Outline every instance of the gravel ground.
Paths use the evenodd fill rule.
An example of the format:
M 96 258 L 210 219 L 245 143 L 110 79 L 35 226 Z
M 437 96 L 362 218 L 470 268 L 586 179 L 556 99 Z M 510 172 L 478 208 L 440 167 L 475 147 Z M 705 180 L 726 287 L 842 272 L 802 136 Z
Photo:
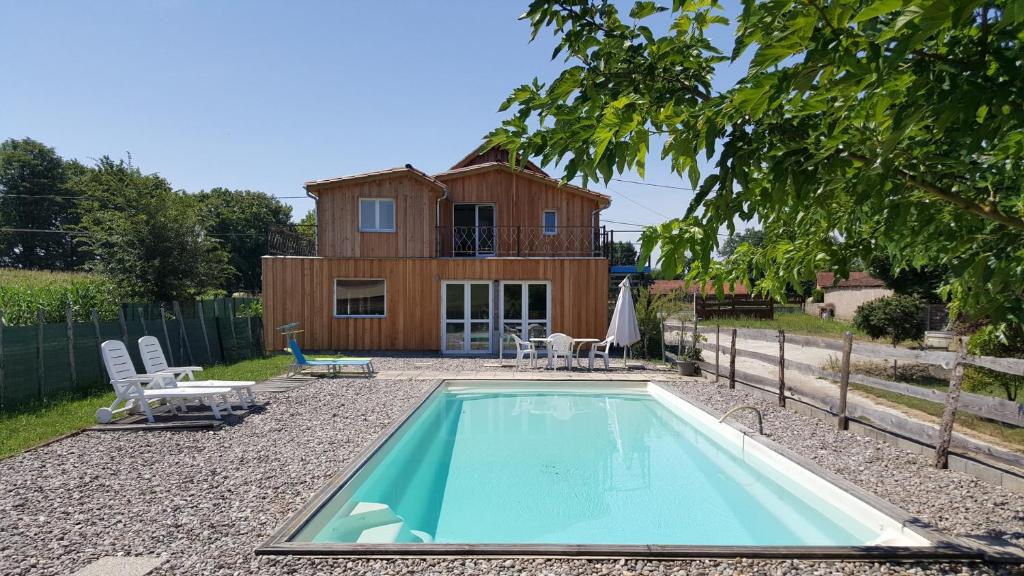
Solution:
M 271 396 L 267 411 L 247 417 L 243 423 L 215 432 L 85 433 L 0 462 L 0 575 L 67 575 L 104 555 L 165 555 L 168 559 L 155 574 L 516 574 L 1017 574 L 1017 568 L 971 564 L 898 564 L 745 560 L 708 560 L 683 562 L 552 559 L 338 559 L 255 556 L 252 550 L 394 419 L 406 410 L 435 381 L 362 379 L 319 380 L 299 389 Z M 926 459 L 853 434 L 836 432 L 824 422 L 790 413 L 725 386 L 699 381 L 676 384 L 684 394 L 721 410 L 740 401 L 757 403 L 764 411 L 766 431 L 770 437 L 940 528 L 952 533 L 998 535 L 1024 544 L 1024 497 L 955 472 L 931 470 Z M 439 370 L 472 370 L 492 361 L 404 357 L 379 357 L 378 370 L 421 369 L 420 362 Z

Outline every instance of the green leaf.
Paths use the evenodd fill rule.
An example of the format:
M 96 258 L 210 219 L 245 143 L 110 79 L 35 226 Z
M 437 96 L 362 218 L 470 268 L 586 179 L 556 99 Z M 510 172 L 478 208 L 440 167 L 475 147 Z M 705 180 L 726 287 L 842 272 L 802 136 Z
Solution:
M 903 6 L 903 0 L 877 0 L 860 11 L 851 19 L 851 23 L 858 23 L 895 11 Z

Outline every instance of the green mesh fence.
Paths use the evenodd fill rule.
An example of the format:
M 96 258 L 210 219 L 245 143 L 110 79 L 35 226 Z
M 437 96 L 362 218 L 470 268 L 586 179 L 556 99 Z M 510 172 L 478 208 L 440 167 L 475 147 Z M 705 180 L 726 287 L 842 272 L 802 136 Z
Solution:
M 0 411 L 8 412 L 35 402 L 70 393 L 82 393 L 109 387 L 109 378 L 102 363 L 99 344 L 111 339 L 124 341 L 138 372 L 145 371 L 136 342 L 143 336 L 150 335 L 158 339 L 170 364 L 206 366 L 221 363 L 229 363 L 262 356 L 262 320 L 258 315 L 250 318 L 236 316 L 241 312 L 252 313 L 256 299 L 222 299 L 180 303 L 180 308 L 156 303 L 135 303 L 121 305 L 122 320 L 72 322 L 70 336 L 66 322 L 26 326 L 0 326 Z M 92 317 L 89 313 L 74 310 L 74 318 Z

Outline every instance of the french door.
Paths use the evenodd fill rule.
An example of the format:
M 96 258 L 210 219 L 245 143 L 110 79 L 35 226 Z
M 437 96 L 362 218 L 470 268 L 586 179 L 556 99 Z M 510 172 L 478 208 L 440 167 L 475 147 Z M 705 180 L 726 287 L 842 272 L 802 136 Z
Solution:
M 442 351 L 446 353 L 467 354 L 489 353 L 491 349 L 492 318 L 491 313 L 491 282 L 442 282 Z
M 514 334 L 525 340 L 535 337 L 545 337 L 551 333 L 551 302 L 550 284 L 546 282 L 501 282 L 501 324 L 504 334 Z M 504 342 L 505 349 L 514 349 L 512 342 Z
M 496 231 L 495 204 L 454 204 L 453 209 L 453 244 L 455 256 L 493 256 L 496 252 Z

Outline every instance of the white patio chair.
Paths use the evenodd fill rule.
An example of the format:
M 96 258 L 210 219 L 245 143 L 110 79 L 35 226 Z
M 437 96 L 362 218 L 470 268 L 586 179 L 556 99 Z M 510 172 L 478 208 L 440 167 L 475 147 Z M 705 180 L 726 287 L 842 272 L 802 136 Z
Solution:
M 195 381 L 194 373 L 203 369 L 197 366 L 177 367 L 169 367 L 158 339 L 153 336 L 144 336 L 138 340 L 139 351 L 147 374 L 169 374 L 182 385 L 190 387 L 221 387 L 228 388 L 236 393 L 243 409 L 247 409 L 251 403 L 255 403 L 255 397 L 251 389 L 254 382 L 248 381 L 222 381 L 218 380 L 200 381 Z
M 591 346 L 589 352 L 589 363 L 588 368 L 593 371 L 595 363 L 595 358 L 600 357 L 603 359 L 604 367 L 606 370 L 610 369 L 610 361 L 609 354 L 613 338 L 606 338 L 606 339 Z
M 548 349 L 548 368 L 557 368 L 557 362 L 559 358 L 565 358 L 565 366 L 567 370 L 571 368 L 573 342 L 572 338 L 565 334 L 559 333 L 555 333 L 549 336 Z
M 515 334 L 511 334 L 512 337 L 516 346 L 516 361 L 515 368 L 518 370 L 522 361 L 528 356 L 530 360 L 530 368 L 536 367 L 537 353 L 536 346 L 531 342 L 525 341 Z
M 210 407 L 216 419 L 221 419 L 221 412 L 233 413 L 226 396 L 232 391 L 227 387 L 206 386 L 202 387 L 178 386 L 172 375 L 167 373 L 139 375 L 136 371 L 125 345 L 121 341 L 111 340 L 102 343 L 101 348 L 103 361 L 116 395 L 114 402 L 110 406 L 97 409 L 96 418 L 99 423 L 109 423 L 117 412 L 141 410 L 149 422 L 155 422 L 151 401 L 166 401 L 171 411 L 184 411 L 184 402 L 197 398 Z

